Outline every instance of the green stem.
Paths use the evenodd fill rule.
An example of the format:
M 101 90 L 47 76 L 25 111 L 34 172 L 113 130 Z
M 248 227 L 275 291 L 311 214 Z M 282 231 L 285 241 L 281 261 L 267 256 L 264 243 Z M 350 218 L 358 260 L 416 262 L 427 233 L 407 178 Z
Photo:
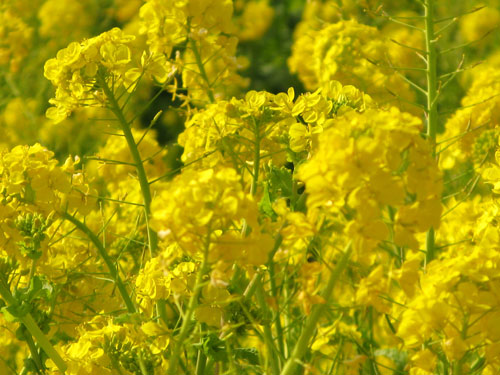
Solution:
M 215 372 L 211 370 L 214 366 L 214 362 L 213 358 L 209 357 L 206 363 L 206 370 L 204 374 L 211 374 Z
M 130 124 L 126 119 L 122 110 L 113 92 L 109 87 L 104 78 L 100 77 L 99 82 L 109 103 L 109 107 L 117 119 L 127 143 L 130 152 L 133 159 L 142 193 L 144 202 L 144 207 L 146 215 L 146 220 L 150 251 L 151 255 L 155 254 L 157 247 L 157 236 L 148 223 L 151 216 L 151 212 L 150 207 L 152 198 L 149 184 L 141 156 L 131 130 Z
M 463 362 L 463 357 L 462 359 L 454 361 L 453 368 L 453 375 L 462 375 L 463 371 L 462 372 Z
M 118 362 L 115 357 L 111 356 L 108 356 L 108 357 L 110 360 L 113 368 L 117 371 L 119 375 L 123 375 L 123 373 L 120 368 L 120 366 Z
M 149 375 L 143 359 L 140 354 L 138 357 L 139 366 L 141 371 L 141 374 L 143 375 Z
M 425 9 L 425 34 L 427 66 L 426 70 L 427 80 L 427 106 L 426 106 L 428 118 L 427 123 L 427 136 L 431 143 L 434 153 L 435 149 L 438 119 L 437 102 L 436 98 L 438 94 L 437 87 L 437 60 L 436 41 L 434 31 L 434 0 L 426 0 L 424 5 Z
M 430 228 L 426 236 L 426 252 L 425 263 L 426 265 L 435 258 L 435 232 L 434 228 Z
M 48 339 L 40 329 L 30 313 L 23 316 L 18 318 L 20 322 L 24 325 L 29 332 L 36 340 L 38 344 L 43 350 L 52 360 L 59 370 L 64 374 L 67 369 L 67 365 L 52 345 Z M 9 305 L 16 306 L 17 302 L 10 292 L 10 291 L 4 284 L 0 282 L 0 295 L 5 301 Z
M 205 370 L 207 363 L 207 358 L 202 349 L 200 348 L 198 351 L 197 361 L 196 368 L 196 375 L 203 375 L 205 374 Z
M 424 4 L 425 12 L 425 35 L 426 53 L 427 65 L 426 69 L 427 83 L 427 101 L 426 105 L 427 119 L 427 137 L 431 145 L 432 155 L 436 156 L 436 138 L 438 122 L 437 99 L 438 94 L 437 85 L 437 62 L 436 39 L 434 31 L 434 0 L 425 0 Z M 427 242 L 426 265 L 435 257 L 435 241 L 434 228 L 430 228 L 427 234 Z
M 67 213 L 63 213 L 63 218 L 71 222 L 81 231 L 87 236 L 97 249 L 100 256 L 104 261 L 108 269 L 110 275 L 114 281 L 126 305 L 129 312 L 132 313 L 136 312 L 136 309 L 134 305 L 118 272 L 118 270 L 110 256 L 108 254 L 102 243 L 99 239 L 84 223 Z
M 252 298 L 253 294 L 254 294 L 257 287 L 257 281 L 260 279 L 261 275 L 259 272 L 260 271 L 257 271 L 249 282 L 242 296 L 248 299 Z
M 281 323 L 280 304 L 279 306 L 278 293 L 276 283 L 274 264 L 273 258 L 276 252 L 279 248 L 281 244 L 283 239 L 281 235 L 282 234 L 278 234 L 275 243 L 274 247 L 269 255 L 268 264 L 268 270 L 270 282 L 271 291 L 272 295 L 275 299 L 276 307 L 276 312 L 274 317 L 274 321 L 276 328 L 276 332 L 279 350 L 284 356 L 285 350 L 283 329 Z
M 313 307 L 312 311 L 306 320 L 305 325 L 298 340 L 295 345 L 291 355 L 286 362 L 284 367 L 280 375 L 291 375 L 293 374 L 298 361 L 302 359 L 308 348 L 310 339 L 314 334 L 316 330 L 316 325 L 319 320 L 327 308 L 327 303 L 323 304 L 318 304 Z M 334 288 L 341 274 L 346 267 L 351 254 L 351 242 L 349 242 L 343 254 L 335 267 L 332 271 L 327 284 L 320 296 L 326 301 L 330 300 Z
M 257 186 L 259 177 L 260 163 L 260 144 L 261 140 L 260 133 L 260 128 L 259 124 L 253 116 L 252 118 L 254 125 L 255 142 L 254 143 L 254 157 L 253 164 L 254 162 L 253 171 L 253 177 L 250 192 L 254 197 L 257 191 Z
M 159 318 L 163 321 L 166 326 L 168 327 L 168 320 L 166 308 L 166 301 L 162 299 L 163 300 L 158 300 L 156 305 Z
M 32 357 L 35 363 L 37 368 L 37 372 L 40 373 L 42 372 L 44 367 L 43 365 L 39 355 L 38 350 L 33 340 L 32 336 L 28 333 L 25 337 L 25 339 L 27 343 Z
M 272 373 L 278 375 L 280 374 L 279 360 L 283 355 L 282 351 L 281 354 L 275 346 L 270 326 L 266 323 L 264 326 L 264 340 L 267 347 L 268 357 L 269 362 L 271 363 Z M 265 295 L 262 284 L 258 278 L 257 282 L 257 286 L 256 295 L 262 311 L 265 315 L 268 311 L 268 306 L 265 300 Z
M 207 86 L 207 94 L 209 98 L 210 103 L 215 103 L 215 99 L 213 91 L 207 74 L 202 60 L 200 54 L 196 45 L 196 41 L 195 40 L 190 38 L 189 41 L 190 46 L 192 51 L 195 58 L 196 63 L 201 75 L 202 79 L 206 82 Z
M 237 374 L 238 372 L 235 365 L 235 361 L 236 361 L 234 353 L 232 349 L 231 341 L 228 338 L 226 341 L 225 339 L 226 345 L 226 349 L 228 360 L 228 368 L 229 366 L 227 373 L 230 374 Z
M 170 358 L 169 368 L 167 374 L 170 375 L 176 375 L 179 359 L 182 351 L 186 344 L 185 341 L 188 336 L 192 317 L 197 306 L 199 297 L 201 293 L 202 285 L 208 262 L 208 251 L 210 243 L 210 231 L 209 229 L 205 246 L 204 259 L 198 271 L 193 292 L 189 300 L 187 310 L 184 316 L 180 331 Z
M 255 141 L 254 142 L 254 158 L 253 163 L 254 163 L 252 175 L 253 175 L 250 191 L 251 195 L 254 196 L 256 195 L 260 168 L 260 143 L 261 139 L 259 125 L 253 116 L 252 119 L 254 126 Z M 246 237 L 249 233 L 249 230 L 247 222 L 245 220 L 242 227 L 242 235 Z
M 35 274 L 36 270 L 36 265 L 37 259 L 32 259 L 29 275 L 28 281 L 28 285 L 30 284 Z

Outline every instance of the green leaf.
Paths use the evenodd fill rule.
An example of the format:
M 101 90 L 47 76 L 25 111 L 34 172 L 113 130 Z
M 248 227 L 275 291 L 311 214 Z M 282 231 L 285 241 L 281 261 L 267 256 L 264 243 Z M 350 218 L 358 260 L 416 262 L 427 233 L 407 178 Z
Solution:
M 202 344 L 203 351 L 208 358 L 212 358 L 214 361 L 218 361 L 227 362 L 227 355 L 226 351 L 225 342 L 221 340 L 214 334 L 209 334 L 203 339 Z
M 375 356 L 384 356 L 392 360 L 396 365 L 398 370 L 402 371 L 406 365 L 407 361 L 407 354 L 406 352 L 402 352 L 394 348 L 385 348 L 383 349 L 378 349 L 374 351 Z
M 12 322 L 19 321 L 19 318 L 21 318 L 28 314 L 31 310 L 30 304 L 26 304 L 22 303 L 23 304 L 16 304 L 1 308 L 2 313 L 3 312 L 4 316 L 7 321 Z
M 264 186 L 264 190 L 262 198 L 258 206 L 260 211 L 269 217 L 273 219 L 273 220 L 277 218 L 277 216 L 272 207 L 272 204 L 268 186 L 267 182 Z
M 237 348 L 234 350 L 234 354 L 236 358 L 236 359 L 245 361 L 246 362 L 252 365 L 258 365 L 259 363 L 259 353 L 257 349 L 255 348 Z
M 114 325 L 115 324 L 132 323 L 136 324 L 140 324 L 141 320 L 140 314 L 136 313 L 123 313 L 113 318 Z
M 4 317 L 7 322 L 14 322 L 18 321 L 18 318 L 10 312 L 8 307 L 2 307 L 0 310 L 3 314 Z
M 273 202 L 279 197 L 288 198 L 292 197 L 293 191 L 293 183 L 292 172 L 288 169 L 284 167 L 278 168 L 272 165 L 270 175 L 270 189 L 271 199 Z

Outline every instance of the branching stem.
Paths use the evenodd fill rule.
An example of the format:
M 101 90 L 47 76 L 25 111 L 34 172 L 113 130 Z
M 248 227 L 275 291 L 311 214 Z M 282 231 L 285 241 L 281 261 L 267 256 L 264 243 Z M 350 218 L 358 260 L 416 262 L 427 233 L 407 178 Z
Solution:
M 115 283 L 127 307 L 127 310 L 131 313 L 136 312 L 136 308 L 132 301 L 120 276 L 118 270 L 110 256 L 108 254 L 104 246 L 97 236 L 90 229 L 87 225 L 68 213 L 64 213 L 63 216 L 64 219 L 69 221 L 73 224 L 88 237 L 97 249 L 100 256 L 105 262 L 111 277 Z
M 433 156 L 436 156 L 436 138 L 438 122 L 437 99 L 438 92 L 437 79 L 437 61 L 436 40 L 434 30 L 434 0 L 425 0 L 424 4 L 425 14 L 425 39 L 427 62 L 426 77 L 427 75 L 427 106 L 426 110 L 427 116 L 427 130 L 426 132 L 429 143 L 430 141 Z M 435 237 L 434 228 L 430 228 L 427 234 L 426 247 L 427 247 L 426 256 L 426 265 L 435 257 Z
M 215 103 L 215 99 L 212 87 L 205 69 L 205 67 L 201 58 L 198 48 L 194 39 L 190 38 L 189 41 L 190 47 L 193 53 L 198 68 L 200 72 L 200 75 L 207 85 L 207 93 L 210 103 Z
M 110 109 L 117 119 L 127 143 L 130 152 L 133 159 L 142 193 L 144 202 L 144 206 L 146 217 L 146 221 L 148 222 L 151 215 L 150 207 L 152 198 L 149 184 L 141 156 L 133 136 L 130 124 L 126 119 L 122 109 L 117 100 L 114 93 L 108 85 L 103 77 L 100 77 L 99 82 L 108 100 Z M 147 223 L 147 228 L 151 255 L 155 254 L 157 247 L 157 235 Z

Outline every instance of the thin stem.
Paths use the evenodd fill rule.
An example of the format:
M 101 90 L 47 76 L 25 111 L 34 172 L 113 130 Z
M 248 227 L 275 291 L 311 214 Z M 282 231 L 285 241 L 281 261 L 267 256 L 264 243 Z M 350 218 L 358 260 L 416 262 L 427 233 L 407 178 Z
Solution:
M 64 374 L 67 369 L 67 365 L 52 345 L 48 339 L 40 329 L 30 313 L 27 313 L 25 316 L 18 317 L 19 321 L 23 324 L 29 332 L 36 340 L 38 344 L 43 350 L 52 360 L 59 370 Z M 16 305 L 17 301 L 12 295 L 7 287 L 0 281 L 0 295 L 5 301 L 9 305 Z
M 316 304 L 313 308 L 311 313 L 307 319 L 305 325 L 297 342 L 281 373 L 281 375 L 291 375 L 293 374 L 298 361 L 300 361 L 308 349 L 309 342 L 316 330 L 316 325 L 319 320 L 327 308 L 327 304 Z M 327 301 L 331 299 L 331 295 L 336 284 L 341 274 L 346 267 L 350 256 L 352 243 L 349 242 L 339 261 L 331 273 L 327 285 L 321 294 L 322 297 Z
M 437 85 L 437 60 L 436 41 L 434 31 L 434 0 L 425 0 L 425 35 L 427 62 L 427 106 L 426 110 L 427 114 L 427 128 L 426 135 L 431 145 L 432 155 L 436 157 L 436 138 L 438 122 L 437 99 L 438 92 Z M 425 260 L 427 264 L 435 257 L 435 237 L 434 228 L 431 227 L 427 234 L 426 246 L 427 250 Z
M 274 322 L 276 326 L 276 330 L 278 345 L 280 353 L 285 353 L 285 349 L 283 329 L 280 318 L 281 318 L 279 301 L 278 298 L 278 291 L 277 291 L 275 274 L 274 263 L 273 259 L 275 254 L 279 248 L 281 244 L 283 239 L 281 233 L 276 238 L 274 247 L 269 255 L 268 264 L 268 268 L 271 291 L 273 298 L 275 298 L 276 308 L 276 312 L 274 318 Z
M 425 22 L 426 28 L 425 37 L 426 41 L 427 61 L 427 111 L 428 115 L 427 124 L 427 137 L 431 142 L 434 153 L 435 148 L 436 136 L 438 120 L 437 105 L 435 98 L 437 94 L 437 61 L 436 42 L 434 34 L 434 0 L 426 0 L 425 7 Z
M 28 285 L 30 284 L 35 274 L 36 270 L 36 265 L 37 259 L 32 259 L 29 275 L 28 281 Z
M 274 344 L 274 340 L 272 334 L 270 326 L 266 323 L 264 326 L 264 340 L 267 347 L 268 355 L 268 360 L 270 361 L 272 370 L 272 374 L 280 375 L 279 359 L 284 359 L 283 358 L 283 353 L 278 350 Z M 257 287 L 256 294 L 258 302 L 261 308 L 264 313 L 268 311 L 268 306 L 265 300 L 265 296 L 263 287 L 261 281 L 257 278 Z
M 426 238 L 426 254 L 425 263 L 426 265 L 435 258 L 435 232 L 434 228 L 430 228 L 427 233 Z
M 413 25 L 406 22 L 400 21 L 401 20 L 397 19 L 401 17 L 394 18 L 396 17 L 393 17 L 384 11 L 382 16 L 393 22 L 401 25 L 405 27 L 417 30 L 422 32 L 425 31 L 421 28 Z
M 39 355 L 38 350 L 35 344 L 31 335 L 27 334 L 25 337 L 25 339 L 27 343 L 32 357 L 36 365 L 37 371 L 39 374 L 44 368 L 42 362 Z
M 255 135 L 254 150 L 254 160 L 253 176 L 250 193 L 254 196 L 256 194 L 259 175 L 260 163 L 260 128 L 259 124 L 256 119 L 252 117 L 255 129 L 254 130 Z
M 202 156 L 190 162 L 186 163 L 182 166 L 174 169 L 159 177 L 149 182 L 150 185 L 162 179 L 173 176 L 180 171 L 185 168 L 200 161 L 216 152 L 217 151 L 216 149 L 211 151 L 207 152 Z
M 185 341 L 187 339 L 190 329 L 191 319 L 198 304 L 198 300 L 201 293 L 203 278 L 207 270 L 207 265 L 208 251 L 210 243 L 210 231 L 209 229 L 206 242 L 203 261 L 198 271 L 193 292 L 189 300 L 187 310 L 184 316 L 180 331 L 170 358 L 169 368 L 167 374 L 170 375 L 176 375 L 178 365 L 181 353 L 186 344 Z
M 427 51 L 421 50 L 423 49 L 413 47 L 402 43 L 396 40 L 392 39 L 391 38 L 391 42 L 392 42 L 404 48 L 406 48 L 410 50 L 412 50 L 422 55 L 427 55 L 428 53 Z
M 198 68 L 200 72 L 200 75 L 207 85 L 207 93 L 210 103 L 215 103 L 215 99 L 213 91 L 205 69 L 204 65 L 197 47 L 196 42 L 194 39 L 190 38 L 189 41 L 190 46 L 194 56 Z
M 202 349 L 200 348 L 198 352 L 196 368 L 196 375 L 204 375 L 207 363 L 207 358 Z
M 105 80 L 101 77 L 99 82 L 109 102 L 110 109 L 117 118 L 124 136 L 127 142 L 129 150 L 133 158 L 137 174 L 143 197 L 146 216 L 147 231 L 150 244 L 150 252 L 152 256 L 155 253 L 157 248 L 157 235 L 148 224 L 148 221 L 151 215 L 150 204 L 151 206 L 151 193 L 149 184 L 142 160 L 141 156 L 131 130 L 130 123 L 125 118 L 122 108 L 117 101 L 113 91 L 109 87 Z
M 487 6 L 481 6 L 474 8 L 469 11 L 463 12 L 457 15 L 445 17 L 446 18 L 439 19 L 435 21 L 435 24 L 441 23 L 447 21 L 451 19 L 462 17 L 462 16 L 476 12 L 486 7 Z
M 131 313 L 137 312 L 134 305 L 118 272 L 117 268 L 108 254 L 102 243 L 99 239 L 85 224 L 68 213 L 63 213 L 63 218 L 71 222 L 81 231 L 87 236 L 97 249 L 100 256 L 106 264 L 110 275 L 115 283 L 127 307 L 127 310 Z

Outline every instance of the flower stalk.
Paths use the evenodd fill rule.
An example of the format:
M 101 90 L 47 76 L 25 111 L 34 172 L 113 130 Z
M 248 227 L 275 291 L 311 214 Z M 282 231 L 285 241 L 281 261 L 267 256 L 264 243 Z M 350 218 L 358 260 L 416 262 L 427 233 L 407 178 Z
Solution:
M 141 156 L 131 130 L 130 124 L 126 119 L 122 109 L 117 100 L 114 93 L 108 85 L 104 78 L 101 75 L 98 80 L 108 100 L 110 109 L 117 119 L 126 141 L 130 152 L 133 159 L 137 174 L 138 179 L 143 197 L 149 243 L 150 253 L 151 255 L 155 254 L 157 247 L 157 236 L 153 229 L 148 224 L 151 213 L 150 207 L 152 198 L 149 184 Z
M 427 129 L 426 133 L 428 141 L 430 142 L 433 156 L 436 156 L 436 138 L 438 122 L 437 100 L 438 96 L 437 81 L 437 62 L 436 37 L 434 31 L 434 0 L 425 0 L 424 4 L 425 34 L 426 57 L 427 65 L 426 69 L 427 87 L 426 93 L 427 95 L 426 109 L 427 119 Z M 426 265 L 435 258 L 435 229 L 431 227 L 427 233 L 426 244 Z
M 110 275 L 114 281 L 127 307 L 127 310 L 131 313 L 136 312 L 136 308 L 129 295 L 116 267 L 99 238 L 82 222 L 76 218 L 67 213 L 63 213 L 63 218 L 69 221 L 74 225 L 87 236 L 97 249 L 100 256 L 104 261 L 108 269 Z
M 327 304 L 317 304 L 312 309 L 311 313 L 307 319 L 298 340 L 295 345 L 291 355 L 287 360 L 283 369 L 280 375 L 290 375 L 294 374 L 295 369 L 298 363 L 305 354 L 309 346 L 309 343 L 316 330 L 316 326 L 319 320 L 322 316 L 327 308 Z M 341 274 L 347 266 L 351 253 L 352 242 L 349 242 L 337 264 L 331 273 L 326 286 L 320 296 L 327 301 L 330 300 L 333 290 Z
M 190 331 L 191 321 L 195 310 L 198 305 L 198 300 L 200 296 L 203 283 L 203 278 L 207 271 L 208 263 L 208 252 L 210 244 L 210 231 L 209 229 L 205 245 L 204 257 L 197 274 L 193 292 L 189 300 L 187 309 L 185 313 L 179 334 L 176 339 L 175 345 L 170 358 L 167 375 L 176 375 L 181 353 L 185 346 L 185 341 L 188 337 Z
M 59 370 L 64 374 L 67 369 L 66 363 L 52 345 L 49 340 L 42 331 L 41 331 L 36 322 L 30 313 L 25 314 L 25 315 L 18 317 L 19 321 L 24 325 L 30 334 L 34 337 L 38 344 L 44 351 L 52 360 Z M 4 299 L 7 304 L 14 307 L 17 303 L 16 299 L 13 297 L 10 291 L 4 284 L 0 282 L 0 296 Z

